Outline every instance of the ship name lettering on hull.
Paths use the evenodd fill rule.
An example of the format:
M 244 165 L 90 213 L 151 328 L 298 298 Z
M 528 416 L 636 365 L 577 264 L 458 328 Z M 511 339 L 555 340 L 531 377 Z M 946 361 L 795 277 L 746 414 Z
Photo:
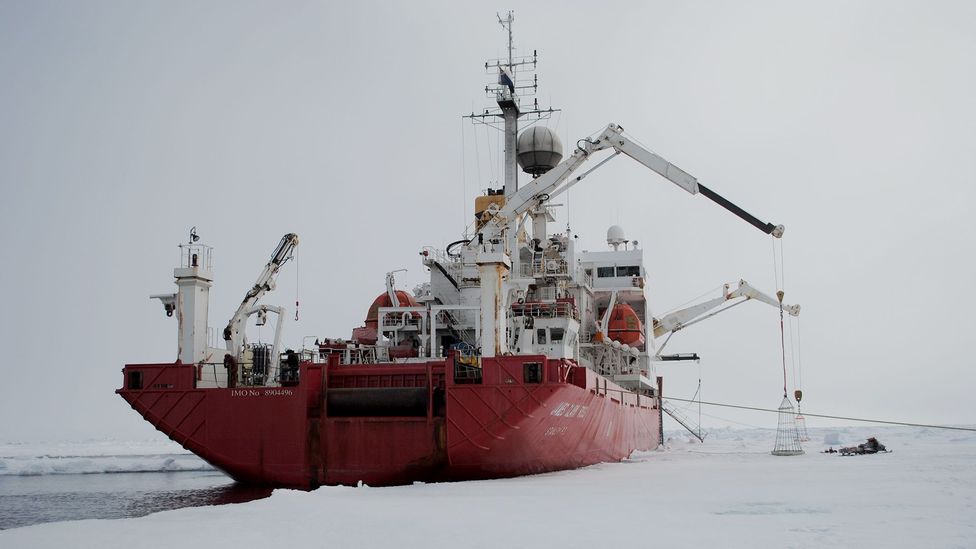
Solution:
M 589 407 L 576 404 L 571 404 L 568 402 L 561 402 L 550 412 L 550 416 L 571 418 L 573 417 L 584 418 Z

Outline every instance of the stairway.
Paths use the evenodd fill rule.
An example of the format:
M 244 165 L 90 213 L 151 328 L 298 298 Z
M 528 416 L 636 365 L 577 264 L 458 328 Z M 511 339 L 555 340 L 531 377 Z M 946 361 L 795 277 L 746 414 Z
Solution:
M 662 400 L 662 410 L 670 416 L 687 430 L 703 443 L 707 433 L 698 425 L 673 406 L 668 400 Z

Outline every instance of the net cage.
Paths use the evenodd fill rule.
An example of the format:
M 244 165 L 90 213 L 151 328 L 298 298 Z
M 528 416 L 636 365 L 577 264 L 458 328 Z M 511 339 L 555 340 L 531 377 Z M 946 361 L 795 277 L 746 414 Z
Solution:
M 795 422 L 797 435 L 799 442 L 808 442 L 810 439 L 805 422 L 805 418 L 799 408 L 799 403 L 797 409 L 797 414 L 795 417 Z
M 798 434 L 796 420 L 796 414 L 792 404 L 788 397 L 784 396 L 784 398 L 778 409 L 778 423 L 775 446 L 771 454 L 779 456 L 787 456 L 800 455 L 804 453 L 800 444 L 800 438 Z

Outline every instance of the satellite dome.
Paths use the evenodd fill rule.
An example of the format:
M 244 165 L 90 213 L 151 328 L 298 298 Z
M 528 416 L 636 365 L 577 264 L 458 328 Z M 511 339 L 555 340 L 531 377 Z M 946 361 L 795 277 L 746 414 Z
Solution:
M 608 229 L 607 234 L 607 243 L 613 246 L 617 246 L 626 242 L 625 234 L 623 229 L 617 225 L 613 225 Z
M 543 174 L 556 166 L 563 159 L 562 145 L 557 135 L 547 127 L 539 126 L 534 126 L 522 132 L 517 141 L 517 162 L 525 172 L 535 176 Z

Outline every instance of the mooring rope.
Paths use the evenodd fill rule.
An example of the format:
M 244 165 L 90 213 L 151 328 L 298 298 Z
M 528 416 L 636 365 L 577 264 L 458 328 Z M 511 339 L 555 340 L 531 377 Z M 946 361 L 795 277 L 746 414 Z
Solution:
M 804 413 L 804 416 L 862 422 L 905 426 L 952 430 L 972 432 L 976 432 L 976 428 L 972 427 L 966 427 L 950 426 L 883 420 L 821 414 Z M 705 405 L 740 409 L 758 411 L 776 413 L 780 413 L 779 409 L 774 409 L 721 403 L 709 402 L 699 400 L 693 401 L 669 396 L 665 399 L 686 402 L 697 402 L 701 405 Z

